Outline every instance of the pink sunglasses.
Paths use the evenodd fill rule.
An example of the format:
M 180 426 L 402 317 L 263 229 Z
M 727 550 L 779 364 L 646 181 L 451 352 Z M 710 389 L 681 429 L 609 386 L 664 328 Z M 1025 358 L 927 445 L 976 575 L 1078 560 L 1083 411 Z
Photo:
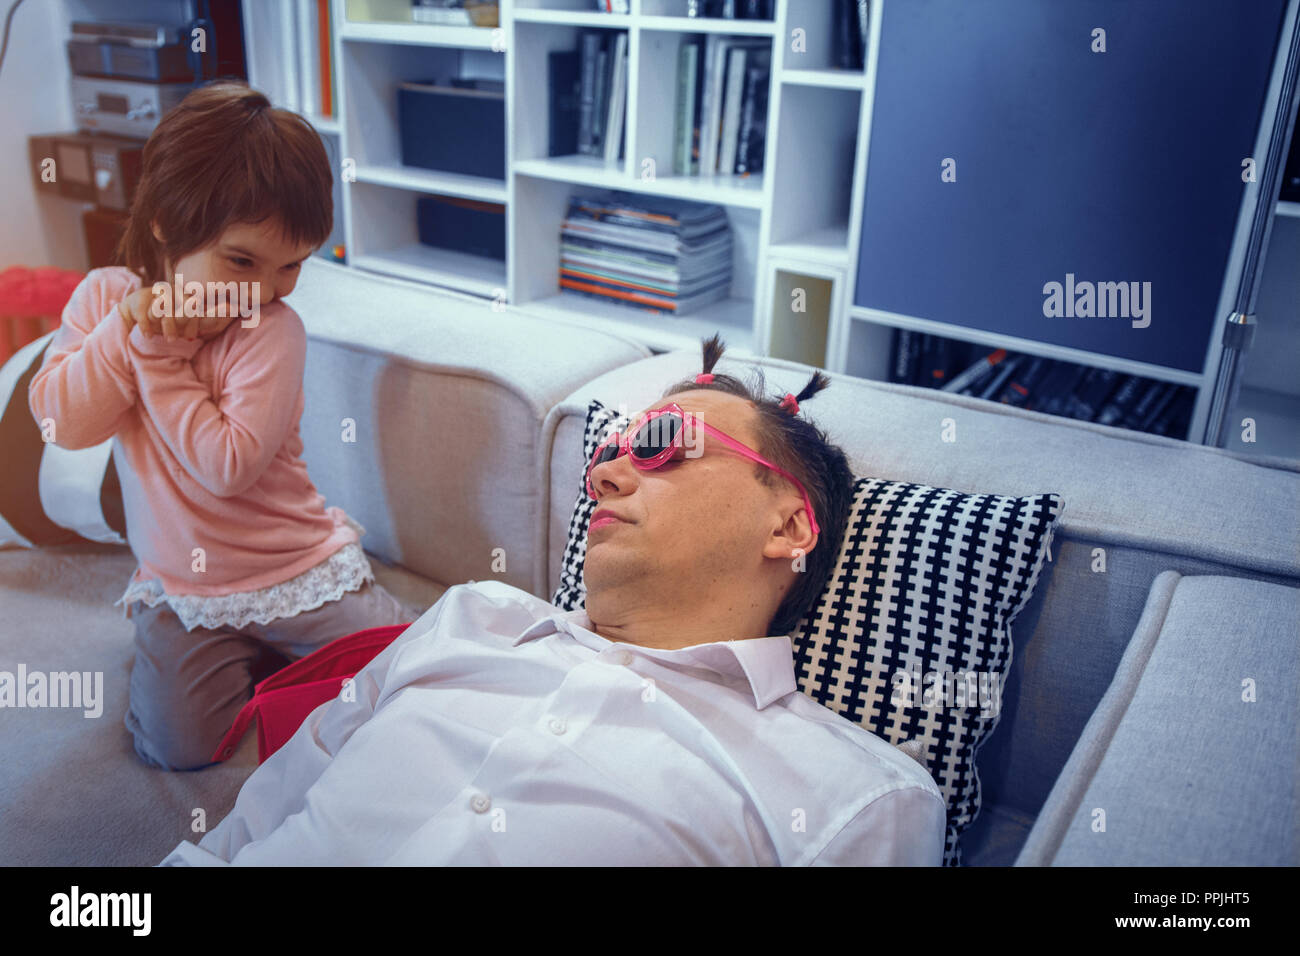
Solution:
M 686 412 L 675 402 L 647 412 L 645 419 L 636 429 L 621 436 L 616 431 L 597 447 L 586 470 L 586 491 L 590 498 L 596 498 L 590 475 L 596 466 L 629 454 L 635 467 L 643 471 L 656 469 L 673 458 L 677 449 L 684 448 L 684 435 L 687 421 L 743 456 L 774 471 L 792 483 L 802 495 L 812 531 L 819 535 L 819 530 L 808 494 L 797 478 L 758 455 L 753 450 Z

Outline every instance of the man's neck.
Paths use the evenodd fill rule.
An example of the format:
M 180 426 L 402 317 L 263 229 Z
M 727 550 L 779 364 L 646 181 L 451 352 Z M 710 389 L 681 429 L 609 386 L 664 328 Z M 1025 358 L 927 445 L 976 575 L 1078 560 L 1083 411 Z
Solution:
M 728 598 L 700 599 L 683 595 L 682 599 L 665 601 L 652 607 L 620 606 L 616 601 L 588 600 L 587 610 L 595 632 L 610 641 L 671 650 L 705 643 L 742 640 L 766 636 L 767 613 L 763 608 L 744 600 L 738 594 Z M 617 610 L 607 612 L 610 605 Z

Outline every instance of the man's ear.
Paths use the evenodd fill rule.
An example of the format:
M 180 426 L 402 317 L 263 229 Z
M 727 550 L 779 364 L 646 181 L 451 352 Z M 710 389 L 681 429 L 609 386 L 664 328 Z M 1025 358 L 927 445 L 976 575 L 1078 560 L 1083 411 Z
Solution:
M 777 519 L 783 519 L 782 524 L 775 528 L 765 544 L 764 557 L 793 560 L 811 553 L 818 541 L 820 535 L 813 533 L 807 512 L 801 500 L 793 504 L 781 504 Z

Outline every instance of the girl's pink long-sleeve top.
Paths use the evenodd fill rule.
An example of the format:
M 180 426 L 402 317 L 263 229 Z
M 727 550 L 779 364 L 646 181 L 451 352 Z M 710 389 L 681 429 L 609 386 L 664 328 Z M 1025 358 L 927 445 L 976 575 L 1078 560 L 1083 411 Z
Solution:
M 138 327 L 128 330 L 115 306 L 142 283 L 130 270 L 116 267 L 92 270 L 74 292 L 42 364 L 29 386 L 29 406 L 37 422 L 54 421 L 54 443 L 69 450 L 90 447 L 115 436 L 114 457 L 121 483 L 128 540 L 140 564 L 131 582 L 158 578 L 167 594 L 213 596 L 261 589 L 296 577 L 358 538 L 341 508 L 324 508 L 324 499 L 308 477 L 299 430 L 307 333 L 299 316 L 281 301 L 262 308 L 258 326 L 245 329 L 238 318 L 212 341 L 144 337 Z

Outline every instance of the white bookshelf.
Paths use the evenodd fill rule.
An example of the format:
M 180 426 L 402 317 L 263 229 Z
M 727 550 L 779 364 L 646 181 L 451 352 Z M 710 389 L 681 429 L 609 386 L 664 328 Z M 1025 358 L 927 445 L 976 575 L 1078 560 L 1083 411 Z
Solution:
M 334 117 L 308 116 L 321 131 L 338 134 L 341 154 L 355 162 L 355 181 L 344 182 L 341 209 L 349 266 L 504 301 L 525 312 L 631 336 L 658 350 L 696 347 L 701 337 L 720 330 L 733 352 L 788 358 L 863 377 L 886 379 L 893 329 L 907 329 L 1196 387 L 1198 396 L 1190 433 L 1197 436 L 1205 422 L 1221 349 L 1216 330 L 1199 374 L 854 306 L 882 4 L 899 0 L 872 0 L 865 70 L 842 70 L 833 64 L 832 4 L 824 0 L 776 0 L 773 22 L 705 20 L 686 17 L 686 0 L 630 0 L 629 14 L 602 14 L 587 0 L 501 0 L 498 29 L 411 23 L 409 0 L 332 0 L 337 97 Z M 559 290 L 559 231 L 570 195 L 597 187 L 719 204 L 728 214 L 734 241 L 732 285 L 727 299 L 688 316 L 668 317 Z M 674 176 L 672 159 L 677 52 L 684 36 L 697 33 L 771 39 L 773 45 L 764 170 L 755 176 Z M 502 79 L 506 90 L 505 181 L 403 167 L 397 134 L 396 83 L 458 72 Z M 551 51 L 576 49 L 579 31 L 591 28 L 627 32 L 628 54 L 625 157 L 613 162 L 590 156 L 548 157 L 549 98 L 547 56 Z M 506 212 L 506 261 L 420 246 L 416 239 L 414 201 L 430 193 L 504 204 Z M 295 80 L 281 35 L 294 29 L 291 0 L 244 0 L 247 29 L 269 33 L 249 40 L 250 81 L 290 109 L 308 106 L 286 95 Z M 788 303 L 802 276 L 815 307 L 796 314 Z M 1300 203 L 1279 203 L 1278 216 L 1300 217 Z M 794 53 L 790 39 L 795 28 L 803 29 L 806 49 Z

